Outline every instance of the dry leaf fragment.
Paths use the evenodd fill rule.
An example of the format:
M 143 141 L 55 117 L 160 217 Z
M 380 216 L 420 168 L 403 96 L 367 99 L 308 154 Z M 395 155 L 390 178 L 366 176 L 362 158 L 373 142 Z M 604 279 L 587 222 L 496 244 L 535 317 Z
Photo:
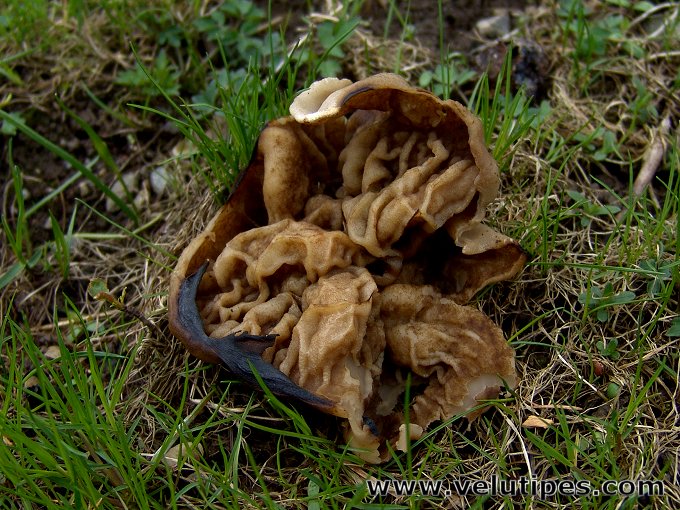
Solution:
M 526 428 L 539 428 L 546 429 L 553 425 L 554 421 L 550 419 L 540 417 L 536 415 L 530 415 L 521 425 Z
M 203 448 L 200 443 L 195 446 L 190 444 L 179 443 L 168 449 L 163 457 L 163 462 L 169 467 L 173 469 L 177 467 L 180 460 L 185 461 L 189 455 L 190 457 L 195 460 L 199 459 L 203 454 Z
M 24 383 L 24 388 L 28 388 L 26 389 L 32 388 L 39 385 L 39 379 L 35 376 L 31 376 L 25 380 Z

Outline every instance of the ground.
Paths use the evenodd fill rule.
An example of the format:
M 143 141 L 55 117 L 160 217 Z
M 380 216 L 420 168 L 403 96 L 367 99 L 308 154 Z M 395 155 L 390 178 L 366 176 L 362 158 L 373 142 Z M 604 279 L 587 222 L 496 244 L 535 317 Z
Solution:
M 665 496 L 536 497 L 527 506 L 678 508 L 678 299 L 678 120 L 680 116 L 679 5 L 628 1 L 494 2 L 442 2 L 440 17 L 430 2 L 411 2 L 409 8 L 390 2 L 294 2 L 295 12 L 254 13 L 251 1 L 224 4 L 156 2 L 144 9 L 112 1 L 102 10 L 85 3 L 37 4 L 34 12 L 10 1 L 0 17 L 0 91 L 3 230 L 0 236 L 0 390 L 3 403 L 0 496 L 11 507 L 88 504 L 107 507 L 350 506 L 383 503 L 417 508 L 522 505 L 525 498 L 427 495 L 370 497 L 365 479 L 514 479 L 531 475 L 538 480 L 583 479 L 599 488 L 606 479 L 659 480 L 665 485 Z M 285 113 L 286 102 L 314 72 L 360 78 L 375 72 L 397 70 L 413 83 L 468 104 L 482 116 L 493 153 L 501 169 L 502 193 L 489 210 L 492 224 L 520 241 L 530 261 L 517 279 L 487 288 L 474 303 L 500 325 L 515 351 L 521 383 L 474 423 L 457 419 L 437 427 L 409 452 L 377 468 L 344 456 L 336 419 L 300 409 L 300 415 L 231 380 L 224 370 L 192 360 L 166 327 L 168 277 L 179 253 L 216 212 L 230 181 L 214 172 L 244 167 L 263 122 Z M 254 107 L 210 71 L 206 55 L 220 71 L 220 36 L 230 63 L 229 79 L 241 80 L 255 47 L 265 52 L 268 18 L 289 44 L 309 34 L 310 54 L 299 60 L 301 72 L 281 81 L 276 97 L 256 97 Z M 201 129 L 190 124 L 171 104 L 178 94 L 195 103 L 210 103 L 233 115 L 200 118 Z M 131 195 L 120 200 L 131 212 L 111 202 L 111 188 L 125 176 Z M 136 55 L 161 87 L 152 86 L 134 62 Z M 512 50 L 510 81 L 503 81 L 503 61 Z M 488 31 L 484 22 L 495 15 L 508 23 Z M 490 100 L 483 101 L 483 83 L 490 83 Z M 168 184 L 157 186 L 158 176 L 169 175 Z

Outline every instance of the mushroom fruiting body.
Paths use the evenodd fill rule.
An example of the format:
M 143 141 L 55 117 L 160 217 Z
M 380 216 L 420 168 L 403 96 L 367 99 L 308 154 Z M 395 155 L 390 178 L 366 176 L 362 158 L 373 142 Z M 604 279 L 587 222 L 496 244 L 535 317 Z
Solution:
M 433 421 L 461 414 L 473 417 L 480 412 L 479 400 L 496 397 L 502 387 L 516 385 L 514 355 L 498 327 L 478 309 L 465 305 L 478 290 L 490 283 L 514 277 L 523 266 L 526 257 L 517 243 L 483 223 L 487 205 L 498 195 L 498 167 L 485 146 L 481 122 L 457 101 L 442 101 L 426 91 L 413 88 L 397 75 L 381 74 L 352 84 L 349 80 L 326 79 L 315 83 L 292 103 L 290 116 L 270 122 L 261 134 L 255 155 L 226 204 L 203 232 L 184 250 L 172 276 L 169 303 L 170 327 L 193 354 L 207 361 L 222 363 L 248 381 L 247 367 L 254 366 L 274 393 L 292 396 L 347 420 L 346 437 L 367 461 L 380 462 L 385 438 L 400 448 L 406 444 L 404 417 L 399 405 L 410 372 L 413 386 L 409 430 L 414 439 Z

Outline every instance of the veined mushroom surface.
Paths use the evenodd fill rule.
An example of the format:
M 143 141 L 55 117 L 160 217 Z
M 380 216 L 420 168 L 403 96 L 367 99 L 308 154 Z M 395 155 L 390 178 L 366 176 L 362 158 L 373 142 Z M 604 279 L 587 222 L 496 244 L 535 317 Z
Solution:
M 485 146 L 481 122 L 459 102 L 442 100 L 392 74 L 381 74 L 354 83 L 331 78 L 316 82 L 290 105 L 291 116 L 271 121 L 260 135 L 256 152 L 229 199 L 210 223 L 184 250 L 171 277 L 169 309 L 171 331 L 200 359 L 221 363 L 251 383 L 253 366 L 274 393 L 295 398 L 344 419 L 346 440 L 370 463 L 385 460 L 386 440 L 401 449 L 406 444 L 403 402 L 406 381 L 411 374 L 410 439 L 418 438 L 431 422 L 461 414 L 473 418 L 481 412 L 479 401 L 496 397 L 504 386 L 511 388 L 517 384 L 513 353 L 499 328 L 476 307 L 465 304 L 485 285 L 514 277 L 527 260 L 518 243 L 485 224 L 486 207 L 498 194 L 500 182 L 496 163 Z

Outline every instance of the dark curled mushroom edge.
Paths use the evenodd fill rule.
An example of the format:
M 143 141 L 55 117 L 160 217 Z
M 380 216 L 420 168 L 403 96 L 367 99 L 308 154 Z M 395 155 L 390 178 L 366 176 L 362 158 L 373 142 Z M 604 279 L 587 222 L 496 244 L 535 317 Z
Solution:
M 174 320 L 175 334 L 181 338 L 186 348 L 199 359 L 213 363 L 221 363 L 233 374 L 254 387 L 258 387 L 258 382 L 253 373 L 254 369 L 273 394 L 296 399 L 305 403 L 330 412 L 334 405 L 331 401 L 315 395 L 294 383 L 284 374 L 262 359 L 262 352 L 273 345 L 276 335 L 255 335 L 244 333 L 228 335 L 222 338 L 211 338 L 205 333 L 196 302 L 197 289 L 209 263 L 205 261 L 195 273 L 184 279 L 180 285 L 174 308 L 179 312 Z

